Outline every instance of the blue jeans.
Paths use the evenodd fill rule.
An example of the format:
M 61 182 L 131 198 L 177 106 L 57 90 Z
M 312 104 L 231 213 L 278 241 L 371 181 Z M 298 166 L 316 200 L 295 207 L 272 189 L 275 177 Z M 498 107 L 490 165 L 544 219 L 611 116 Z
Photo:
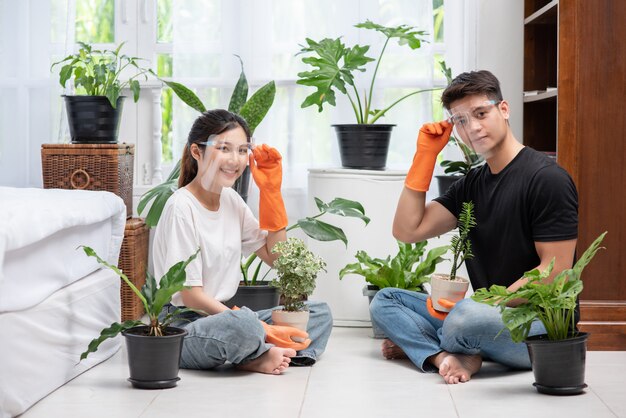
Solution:
M 479 354 L 483 359 L 497 362 L 512 368 L 521 369 L 530 369 L 530 360 L 525 343 L 513 343 L 509 333 L 504 327 L 499 308 L 476 302 L 470 299 L 463 299 L 456 304 L 444 321 L 432 317 L 428 312 L 426 306 L 427 294 L 393 288 L 384 288 L 377 293 L 370 306 L 372 320 L 383 330 L 387 337 L 402 349 L 413 363 L 423 371 L 436 371 L 435 367 L 426 359 L 442 351 L 470 355 Z M 545 334 L 545 329 L 541 323 L 537 321 L 532 324 L 530 335 Z
M 235 364 L 243 364 L 255 359 L 274 346 L 265 342 L 265 332 L 259 319 L 271 324 L 271 308 L 255 312 L 244 307 L 236 311 L 226 311 L 215 315 L 203 316 L 189 311 L 170 325 L 183 328 L 188 332 L 184 339 L 181 356 L 180 367 L 190 369 L 211 369 L 228 362 Z M 306 349 L 298 352 L 290 364 L 297 366 L 311 366 L 323 352 L 329 339 L 332 328 L 332 317 L 328 304 L 321 302 L 306 302 L 310 313 L 307 331 L 312 342 Z M 166 305 L 160 315 L 161 319 L 168 313 L 176 309 L 171 305 Z

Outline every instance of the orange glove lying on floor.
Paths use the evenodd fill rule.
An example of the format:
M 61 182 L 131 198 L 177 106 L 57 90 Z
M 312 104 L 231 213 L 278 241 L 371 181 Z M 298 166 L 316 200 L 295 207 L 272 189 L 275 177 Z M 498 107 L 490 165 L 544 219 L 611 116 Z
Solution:
M 431 298 L 429 297 L 426 302 L 428 311 L 431 316 L 437 319 L 444 320 L 447 316 L 449 312 L 443 312 L 435 310 L 433 306 Z M 452 309 L 456 304 L 456 302 L 453 302 L 446 299 L 441 298 L 437 301 L 440 305 L 447 309 Z
M 410 189 L 424 192 L 428 191 L 432 178 L 437 156 L 446 145 L 450 137 L 452 131 L 453 125 L 446 121 L 424 124 L 420 129 L 417 141 L 417 149 L 415 153 L 412 165 L 407 175 L 405 182 L 405 186 Z
M 308 333 L 297 328 L 288 326 L 270 325 L 262 321 L 260 321 L 266 333 L 266 341 L 278 347 L 287 348 L 291 348 L 297 351 L 303 350 L 310 345 L 311 341 L 308 337 Z M 295 341 L 296 337 L 301 342 Z
M 282 166 L 281 162 L 282 158 L 279 152 L 266 144 L 262 144 L 261 146 L 254 148 L 253 153 L 250 157 L 250 170 L 255 182 L 259 188 L 260 193 L 259 204 L 259 224 L 262 229 L 270 231 L 277 231 L 286 227 L 288 222 L 286 211 L 281 193 L 282 175 Z

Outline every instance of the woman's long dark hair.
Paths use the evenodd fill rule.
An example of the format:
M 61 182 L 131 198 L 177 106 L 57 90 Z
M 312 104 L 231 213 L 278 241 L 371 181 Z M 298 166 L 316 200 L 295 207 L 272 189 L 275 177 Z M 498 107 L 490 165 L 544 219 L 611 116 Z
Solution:
M 245 120 L 240 116 L 223 109 L 217 109 L 204 112 L 196 119 L 189 133 L 187 143 L 184 148 L 182 157 L 180 175 L 178 183 L 179 188 L 183 187 L 188 184 L 196 177 L 198 170 L 198 164 L 191 154 L 190 148 L 193 143 L 201 143 L 206 141 L 212 135 L 218 135 L 224 132 L 241 127 L 244 131 L 249 143 L 251 138 L 251 133 Z

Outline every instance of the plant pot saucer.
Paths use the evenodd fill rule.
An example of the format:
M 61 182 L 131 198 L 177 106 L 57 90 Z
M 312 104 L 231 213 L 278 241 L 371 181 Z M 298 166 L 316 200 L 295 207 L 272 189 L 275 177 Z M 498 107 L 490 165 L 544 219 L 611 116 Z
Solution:
M 167 380 L 151 381 L 146 381 L 138 380 L 130 378 L 126 379 L 136 388 L 141 389 L 165 389 L 175 387 L 177 383 L 180 379 L 180 377 L 175 377 L 177 378 Z
M 533 384 L 536 388 L 538 392 L 543 394 L 563 396 L 570 395 L 574 395 L 582 393 L 583 391 L 588 385 L 584 383 L 581 385 L 569 387 L 551 387 L 542 385 L 535 382 Z

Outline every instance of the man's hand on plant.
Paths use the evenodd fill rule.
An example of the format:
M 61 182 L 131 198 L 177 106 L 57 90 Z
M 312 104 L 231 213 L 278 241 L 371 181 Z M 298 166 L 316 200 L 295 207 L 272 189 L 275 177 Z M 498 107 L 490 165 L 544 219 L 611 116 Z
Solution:
M 407 175 L 405 182 L 405 186 L 410 189 L 423 192 L 428 191 L 432 178 L 437 156 L 446 145 L 450 137 L 452 131 L 453 125 L 445 120 L 440 122 L 424 124 L 420 129 L 417 141 L 417 149 L 415 153 L 412 165 Z
M 308 337 L 308 333 L 297 328 L 288 326 L 270 325 L 262 321 L 260 321 L 266 333 L 266 341 L 278 347 L 287 348 L 291 348 L 297 351 L 303 350 L 310 345 L 311 341 Z
M 437 311 L 433 306 L 431 298 L 429 297 L 426 302 L 428 313 L 433 317 L 437 319 L 444 320 L 447 316 L 449 312 L 445 312 Z M 452 309 L 456 304 L 456 303 L 443 298 L 439 298 L 438 303 L 446 309 Z
M 255 182 L 259 188 L 260 193 L 259 206 L 259 224 L 261 228 L 270 231 L 277 231 L 286 227 L 288 222 L 285 207 L 281 193 L 282 175 L 282 157 L 277 149 L 270 147 L 266 143 L 254 148 L 254 149 L 249 161 L 251 172 Z

